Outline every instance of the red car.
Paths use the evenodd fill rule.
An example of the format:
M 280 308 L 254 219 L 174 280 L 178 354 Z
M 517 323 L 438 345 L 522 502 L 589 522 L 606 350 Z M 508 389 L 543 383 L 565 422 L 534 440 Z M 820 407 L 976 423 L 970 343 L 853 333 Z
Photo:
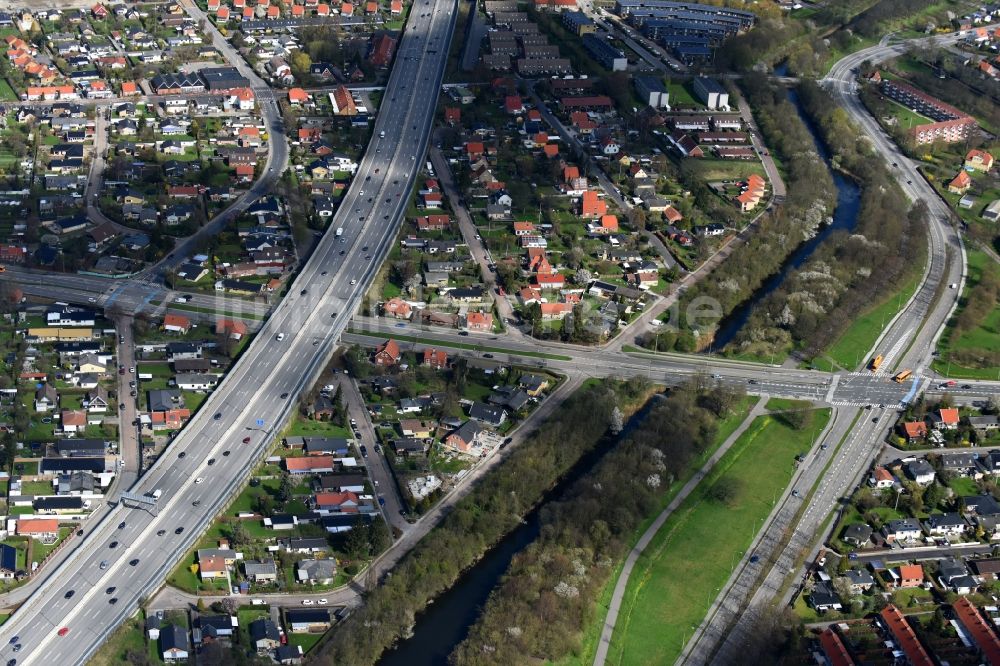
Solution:
M 245 437 L 242 441 L 245 445 L 246 444 L 250 443 L 251 439 L 251 437 L 247 436 L 249 437 Z
M 67 627 L 62 627 L 57 632 L 58 636 L 62 637 L 68 634 L 69 632 L 69 628 Z

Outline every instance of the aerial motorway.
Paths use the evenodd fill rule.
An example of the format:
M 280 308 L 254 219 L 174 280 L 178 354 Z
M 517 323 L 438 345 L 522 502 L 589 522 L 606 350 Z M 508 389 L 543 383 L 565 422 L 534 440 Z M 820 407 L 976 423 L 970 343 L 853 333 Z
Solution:
M 366 320 L 363 332 L 346 330 L 394 241 L 427 148 L 457 14 L 455 0 L 418 0 L 404 30 L 367 152 L 326 233 L 281 302 L 273 307 L 252 306 L 263 322 L 257 335 L 229 374 L 164 453 L 104 518 L 85 527 L 70 554 L 56 567 L 42 573 L 29 598 L 0 630 L 0 659 L 18 644 L 17 664 L 84 663 L 110 634 L 159 588 L 185 552 L 240 489 L 293 409 L 342 341 L 368 343 L 400 332 L 399 326 Z M 583 348 L 511 337 L 485 343 L 499 358 L 541 364 L 568 375 L 597 377 L 643 375 L 668 385 L 698 375 L 747 389 L 751 393 L 793 397 L 837 406 L 836 416 L 816 449 L 816 457 L 796 479 L 762 532 L 759 549 L 772 548 L 777 564 L 768 570 L 745 559 L 684 653 L 690 663 L 730 662 L 745 642 L 755 619 L 780 590 L 794 553 L 812 542 L 830 509 L 873 457 L 893 411 L 935 382 L 927 373 L 936 341 L 962 290 L 941 290 L 943 284 L 964 282 L 964 250 L 949 210 L 863 108 L 855 95 L 852 70 L 865 59 L 877 62 L 902 52 L 907 46 L 882 44 L 841 59 L 823 82 L 895 168 L 899 183 L 910 198 L 928 203 L 930 259 L 919 290 L 883 332 L 869 358 L 881 357 L 875 368 L 836 373 L 745 363 L 712 357 L 623 351 L 619 345 Z M 287 166 L 288 146 L 274 93 L 247 67 L 270 137 L 267 165 L 250 191 L 152 269 L 118 287 L 96 278 L 67 279 L 16 269 L 5 274 L 3 280 L 34 280 L 36 293 L 134 310 L 154 296 L 170 293 L 158 284 L 206 234 L 216 233 L 260 196 L 268 193 Z M 968 399 L 996 394 L 1000 382 L 974 381 L 956 388 L 956 394 Z M 420 334 L 445 346 L 468 347 L 468 340 L 455 333 Z M 841 471 L 837 480 L 810 494 L 827 464 Z M 209 29 L 216 47 L 233 62 L 232 47 L 213 27 Z M 868 408 L 871 417 L 848 438 L 860 410 Z M 189 2 L 184 5 L 192 17 L 205 16 Z M 781 536 L 794 527 L 791 542 Z
M 277 306 L 238 364 L 155 465 L 129 491 L 136 496 L 157 496 L 154 510 L 125 502 L 109 513 L 100 523 L 87 527 L 73 553 L 50 572 L 0 632 L 6 653 L 17 642 L 19 664 L 83 663 L 119 624 L 134 613 L 140 601 L 159 587 L 185 551 L 242 484 L 271 441 L 271 435 L 287 416 L 302 389 L 309 386 L 329 356 L 392 243 L 428 141 L 456 14 L 454 2 L 423 0 L 420 12 L 413 12 L 399 46 L 371 143 L 331 227 L 345 229 L 343 236 L 327 233 L 292 285 L 290 295 Z M 251 192 L 264 193 L 284 167 L 285 138 L 274 141 L 267 170 L 271 176 Z M 258 98 L 274 134 L 284 132 L 273 97 L 258 90 Z M 171 260 L 180 260 L 182 246 Z M 236 216 L 238 207 L 223 214 Z

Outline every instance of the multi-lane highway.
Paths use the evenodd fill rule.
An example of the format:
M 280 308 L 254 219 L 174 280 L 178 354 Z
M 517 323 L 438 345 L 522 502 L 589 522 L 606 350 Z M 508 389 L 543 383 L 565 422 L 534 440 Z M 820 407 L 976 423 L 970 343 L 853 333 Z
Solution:
M 426 145 L 453 29 L 455 5 L 447 0 L 421 0 L 415 4 L 399 48 L 369 149 L 331 227 L 345 228 L 343 240 L 327 233 L 298 277 L 289 295 L 276 309 L 234 369 L 160 459 L 131 490 L 139 494 L 162 490 L 156 516 L 146 510 L 120 507 L 88 533 L 71 558 L 58 567 L 0 631 L 0 658 L 11 656 L 8 641 L 15 634 L 23 647 L 17 657 L 20 664 L 82 663 L 116 626 L 135 611 L 139 600 L 156 589 L 201 532 L 240 486 L 266 449 L 276 426 L 283 422 L 294 405 L 299 392 L 311 385 L 392 244 Z M 266 115 L 273 102 L 257 91 Z M 272 153 L 271 160 L 277 169 L 284 160 Z M 56 635 L 62 626 L 68 628 L 67 636 Z
M 749 643 L 762 615 L 781 592 L 798 559 L 807 552 L 836 502 L 855 485 L 879 451 L 896 414 L 891 410 L 877 409 L 859 414 L 857 409 L 839 409 L 821 447 L 814 450 L 812 465 L 807 464 L 769 517 L 753 548 L 747 553 L 686 648 L 681 661 L 688 663 L 731 663 Z M 876 151 L 891 164 L 898 182 L 910 200 L 923 202 L 927 206 L 929 227 L 929 260 L 921 287 L 899 315 L 888 326 L 874 349 L 886 355 L 890 369 L 910 368 L 919 376 L 931 363 L 936 342 L 955 307 L 964 281 L 965 260 L 963 243 L 953 223 L 953 213 L 865 109 L 856 95 L 856 69 L 865 59 L 877 64 L 905 52 L 911 45 L 910 41 L 889 46 L 886 39 L 879 45 L 850 55 L 836 63 L 822 83 L 874 144 Z M 998 387 L 993 383 L 968 389 L 988 395 Z M 942 40 L 951 44 L 960 37 L 952 35 Z M 944 284 L 958 284 L 956 289 L 945 289 Z

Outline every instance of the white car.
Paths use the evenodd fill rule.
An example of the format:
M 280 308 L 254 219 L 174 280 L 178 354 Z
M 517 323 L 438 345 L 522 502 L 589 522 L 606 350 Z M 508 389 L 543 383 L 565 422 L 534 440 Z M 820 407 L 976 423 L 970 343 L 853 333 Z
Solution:
M 352 279 L 350 282 L 350 285 L 355 285 L 357 281 L 356 279 Z
M 285 335 L 284 333 L 279 333 L 278 335 L 277 333 L 276 339 L 277 341 L 281 341 L 284 339 Z
M 194 482 L 195 484 L 199 484 L 203 482 L 205 478 L 201 477 L 197 477 Z
M 305 599 L 302 601 L 302 605 L 309 606 L 313 605 L 315 603 L 310 599 Z
M 317 603 L 320 605 L 326 605 L 328 604 L 328 600 L 324 598 L 320 598 Z

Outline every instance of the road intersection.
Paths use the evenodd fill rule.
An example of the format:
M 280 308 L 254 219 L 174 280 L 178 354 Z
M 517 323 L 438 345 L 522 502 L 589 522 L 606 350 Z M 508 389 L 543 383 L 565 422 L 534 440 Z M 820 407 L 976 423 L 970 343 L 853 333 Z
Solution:
M 930 262 L 921 287 L 876 345 L 889 357 L 881 373 L 855 372 L 829 373 L 690 356 L 623 351 L 621 344 L 585 349 L 511 336 L 498 341 L 354 317 L 356 332 L 344 333 L 366 289 L 390 248 L 426 149 L 456 13 L 454 2 L 422 0 L 428 11 L 412 14 L 402 39 L 369 149 L 331 227 L 345 227 L 344 241 L 327 233 L 283 300 L 278 306 L 196 295 L 193 307 L 245 307 L 267 321 L 238 364 L 159 461 L 131 489 L 138 494 L 162 490 L 158 516 L 119 506 L 89 530 L 75 550 L 45 578 L 19 612 L 0 630 L 0 645 L 16 633 L 24 646 L 19 663 L 84 662 L 109 633 L 158 587 L 205 527 L 240 488 L 303 391 L 307 390 L 340 341 L 369 344 L 393 335 L 408 335 L 444 346 L 469 347 L 480 356 L 489 348 L 497 359 L 540 364 L 566 374 L 576 386 L 583 376 L 643 376 L 670 384 L 698 375 L 746 389 L 751 393 L 792 397 L 839 406 L 822 441 L 830 447 L 817 450 L 800 468 L 792 486 L 813 497 L 808 504 L 788 493 L 779 500 L 754 548 L 768 555 L 755 572 L 745 557 L 685 655 L 693 663 L 723 662 L 745 643 L 754 618 L 783 587 L 785 578 L 837 499 L 867 467 L 893 417 L 893 410 L 932 382 L 924 376 L 935 342 L 956 301 L 941 285 L 964 280 L 963 249 L 946 206 L 861 107 L 853 91 L 853 69 L 865 58 L 876 61 L 901 52 L 899 45 L 874 47 L 839 61 L 825 81 L 885 156 L 900 163 L 900 184 L 912 199 L 926 201 L 930 212 Z M 32 295 L 79 299 L 132 312 L 171 294 L 156 283 L 208 234 L 216 233 L 258 198 L 269 192 L 287 165 L 287 147 L 275 95 L 246 67 L 272 137 L 265 172 L 246 195 L 137 280 L 110 287 L 107 280 L 76 275 L 71 293 L 58 277 L 14 269 L 3 277 L 31 285 Z M 960 393 L 985 398 L 1000 391 L 999 382 L 975 381 Z M 914 368 L 914 379 L 904 385 L 892 382 L 888 369 Z M 411 530 L 384 561 L 393 562 L 421 532 Z M 229 57 L 232 47 L 212 28 L 215 46 Z M 112 585 L 120 603 L 109 607 L 106 589 Z M 61 626 L 70 626 L 71 638 L 55 636 Z M 249 446 L 238 443 L 248 430 L 253 434 Z M 200 11 L 187 1 L 184 8 L 197 18 Z M 861 421 L 859 406 L 874 406 Z M 539 352 L 552 356 L 538 361 Z
M 23 647 L 17 658 L 20 664 L 83 663 L 140 602 L 156 590 L 228 500 L 239 491 L 252 468 L 265 452 L 277 427 L 285 421 L 299 393 L 307 390 L 331 354 L 342 331 L 393 242 L 427 143 L 454 23 L 454 2 L 423 0 L 428 12 L 412 15 L 400 45 L 368 151 L 331 227 L 346 228 L 342 239 L 328 232 L 296 279 L 290 296 L 282 301 L 231 372 L 167 450 L 130 491 L 139 495 L 161 489 L 157 515 L 119 506 L 86 533 L 82 542 L 60 566 L 50 571 L 30 598 L 0 631 L 0 644 L 17 634 Z M 284 149 L 272 149 L 267 173 L 274 169 L 273 178 L 258 180 L 250 191 L 258 196 L 267 192 L 284 167 Z M 280 123 L 276 104 L 257 89 L 258 97 L 275 133 Z M 205 227 L 217 230 L 239 212 L 239 203 Z M 160 270 L 178 263 L 193 240 L 184 242 Z M 114 586 L 118 603 L 110 606 L 106 588 Z M 61 626 L 70 628 L 68 637 L 56 636 Z M 249 445 L 240 444 L 247 432 L 253 437 Z

